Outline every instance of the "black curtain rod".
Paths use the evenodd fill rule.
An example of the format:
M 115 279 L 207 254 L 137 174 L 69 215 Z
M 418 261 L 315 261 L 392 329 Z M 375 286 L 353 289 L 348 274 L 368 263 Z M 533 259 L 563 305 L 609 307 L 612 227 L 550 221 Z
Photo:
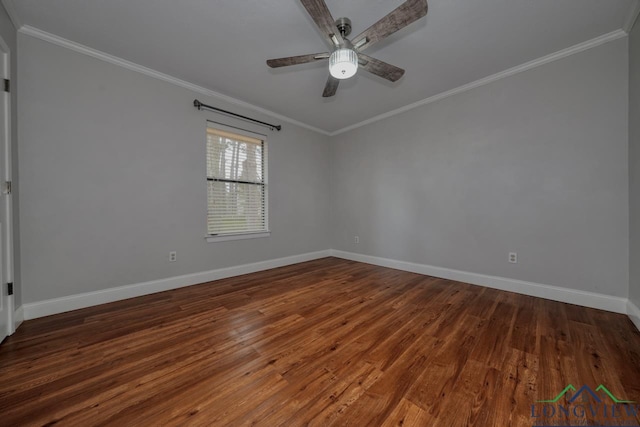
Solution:
M 202 110 L 204 108 L 215 111 L 225 114 L 240 118 L 249 121 L 254 122 L 273 129 L 280 131 L 282 127 L 281 125 L 275 125 L 257 120 L 255 119 L 238 114 L 218 108 L 205 104 L 201 103 L 197 98 L 193 103 L 198 110 Z

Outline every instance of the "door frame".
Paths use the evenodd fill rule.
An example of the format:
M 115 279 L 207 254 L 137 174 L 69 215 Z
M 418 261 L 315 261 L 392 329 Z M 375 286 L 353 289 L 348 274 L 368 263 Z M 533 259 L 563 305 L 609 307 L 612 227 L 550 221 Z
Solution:
M 0 195 L 0 209 L 5 210 L 5 222 L 0 230 L 0 253 L 2 257 L 1 262 L 2 275 L 0 279 L 1 292 L 7 293 L 7 289 L 6 284 L 13 281 L 13 230 L 12 207 L 12 194 L 4 189 Z M 12 139 L 11 118 L 11 108 L 12 104 L 11 99 L 11 93 L 2 92 L 6 94 L 1 102 L 5 102 L 5 112 L 4 117 L 0 117 L 0 120 L 6 120 L 5 133 L 0 144 L 0 148 L 4 153 L 5 158 L 4 165 L 0 165 L 4 169 L 4 173 L 0 178 L 0 185 L 4 186 L 4 182 L 11 182 L 12 178 L 11 137 Z M 0 78 L 9 79 L 13 85 L 11 79 L 11 49 L 0 35 L 0 56 L 4 58 L 0 62 Z M 7 296 L 7 335 L 11 335 L 15 332 L 14 295 Z

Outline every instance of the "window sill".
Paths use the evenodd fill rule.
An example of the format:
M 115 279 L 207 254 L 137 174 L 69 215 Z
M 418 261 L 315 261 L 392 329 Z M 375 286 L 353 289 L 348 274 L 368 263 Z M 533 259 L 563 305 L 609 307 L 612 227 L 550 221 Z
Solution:
M 210 243 L 226 241 L 239 240 L 261 238 L 270 236 L 270 231 L 265 231 L 267 232 L 250 233 L 230 235 L 212 236 L 205 236 L 207 242 Z

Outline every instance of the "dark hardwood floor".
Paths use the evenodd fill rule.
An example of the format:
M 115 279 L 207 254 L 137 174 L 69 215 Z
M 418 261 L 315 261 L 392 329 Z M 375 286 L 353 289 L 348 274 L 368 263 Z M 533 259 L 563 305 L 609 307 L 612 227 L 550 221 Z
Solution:
M 571 383 L 578 390 L 586 384 L 595 394 L 581 393 L 580 402 L 619 408 L 627 425 L 640 424 L 640 418 L 632 415 L 638 403 L 616 404 L 611 398 L 640 402 L 640 335 L 626 316 L 333 258 L 324 259 L 85 309 L 26 322 L 0 346 L 0 426 L 45 425 L 116 426 L 163 425 L 241 425 L 502 426 L 548 425 L 555 420 L 543 415 L 564 414 L 558 407 L 570 408 L 575 389 L 554 403 L 535 403 L 540 400 L 552 400 Z M 585 414 L 585 420 L 600 420 L 606 413 Z M 565 426 L 577 414 L 554 419 Z M 602 383 L 613 397 L 603 394 Z

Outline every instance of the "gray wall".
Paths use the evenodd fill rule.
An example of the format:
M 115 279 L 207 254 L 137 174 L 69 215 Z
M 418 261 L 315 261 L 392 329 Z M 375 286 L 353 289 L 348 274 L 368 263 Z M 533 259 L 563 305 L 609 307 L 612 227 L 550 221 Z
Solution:
M 287 123 L 280 134 L 195 109 L 190 105 L 195 96 L 206 102 L 272 122 L 272 119 L 48 43 L 20 33 L 20 116 L 21 244 L 24 303 L 330 248 L 625 297 L 629 281 L 628 70 L 627 39 L 622 39 L 329 139 Z M 205 240 L 204 129 L 207 117 L 269 134 L 271 238 L 207 244 Z M 519 264 L 508 264 L 507 252 L 518 251 Z M 167 262 L 169 250 L 178 250 L 178 263 Z M 360 245 L 353 244 L 353 235 L 360 236 Z
M 630 204 L 630 283 L 629 298 L 640 308 L 640 25 L 637 21 L 630 35 L 629 42 L 629 136 Z
M 627 42 L 624 38 L 340 135 L 333 140 L 333 248 L 359 253 L 618 296 L 627 298 L 629 266 L 628 147 L 628 81 Z M 508 264 L 507 253 L 518 252 L 519 264 Z M 354 235 L 360 236 L 360 244 L 354 244 Z
M 13 238 L 14 254 L 13 270 L 14 294 L 14 304 L 16 309 L 22 305 L 22 290 L 20 272 L 20 267 L 19 204 L 18 161 L 18 122 L 17 103 L 18 99 L 17 46 L 17 32 L 3 6 L 0 2 L 0 37 L 9 45 L 11 66 L 10 75 L 12 83 L 11 104 L 11 121 L 12 133 L 11 137 L 12 153 L 12 172 L 13 216 L 14 234 Z
M 195 109 L 191 103 L 196 97 L 207 103 L 269 121 L 274 119 L 211 99 L 176 86 L 57 46 L 19 33 L 20 63 L 20 152 L 22 265 L 25 303 L 235 265 L 328 249 L 330 186 L 327 179 L 331 150 L 325 137 L 287 123 L 277 132 Z M 206 243 L 205 127 L 207 117 L 268 134 L 271 237 L 230 242 Z M 177 250 L 178 262 L 168 263 L 168 252 Z

